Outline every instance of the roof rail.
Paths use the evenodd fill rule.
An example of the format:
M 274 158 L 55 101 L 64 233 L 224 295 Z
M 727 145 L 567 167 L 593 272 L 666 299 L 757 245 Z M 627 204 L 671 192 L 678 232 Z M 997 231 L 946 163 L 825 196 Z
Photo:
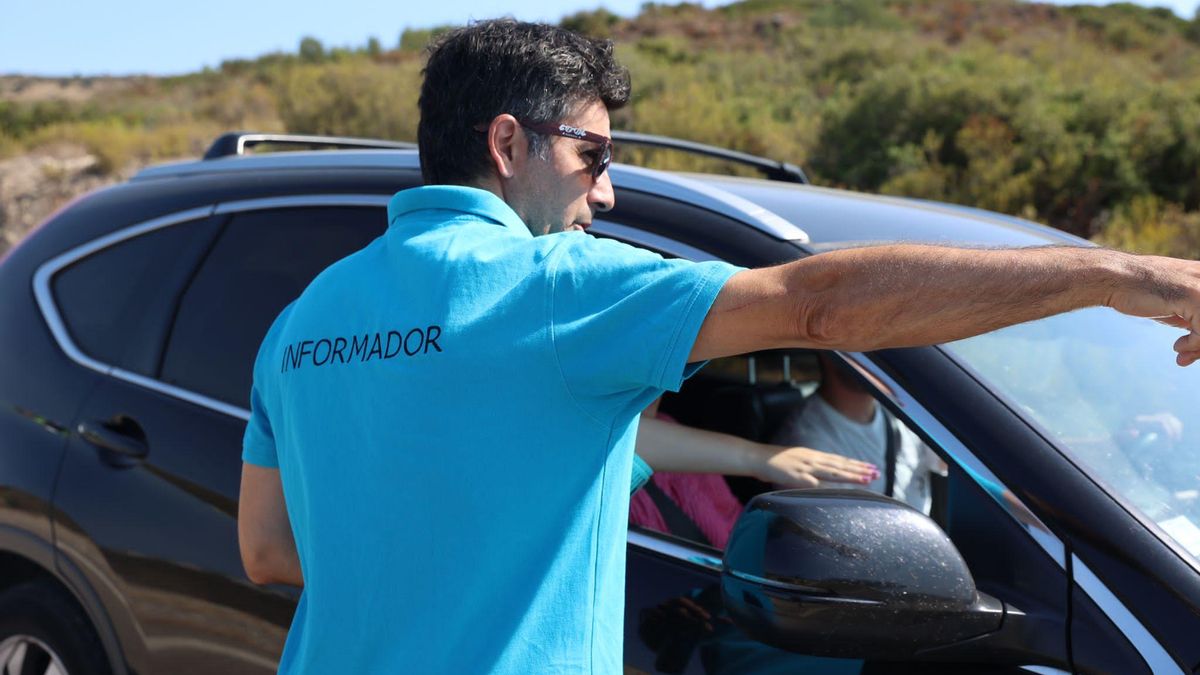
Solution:
M 706 144 L 663 136 L 623 131 L 612 131 L 612 139 L 625 144 L 636 145 L 681 151 L 732 162 L 756 168 L 770 180 L 806 184 L 810 183 L 806 174 L 799 166 Z M 248 148 L 263 143 L 317 147 L 372 149 L 416 149 L 416 143 L 351 137 L 245 132 L 231 132 L 218 137 L 202 158 L 206 160 L 245 154 Z
M 208 160 L 230 156 L 246 154 L 246 149 L 262 143 L 316 147 L 353 148 L 362 149 L 413 149 L 417 147 L 414 143 L 361 138 L 290 134 L 241 132 L 231 132 L 222 135 L 215 140 L 202 158 Z
M 811 182 L 800 167 L 790 163 L 781 162 L 744 153 L 691 141 L 662 136 L 623 131 L 611 131 L 613 140 L 624 144 L 639 145 L 675 150 L 706 156 L 750 166 L 759 170 L 770 180 L 807 184 Z

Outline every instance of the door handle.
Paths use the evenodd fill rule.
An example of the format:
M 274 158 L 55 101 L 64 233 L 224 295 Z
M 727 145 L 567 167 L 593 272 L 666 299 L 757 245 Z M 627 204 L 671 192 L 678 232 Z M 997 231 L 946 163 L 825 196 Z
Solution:
M 78 425 L 77 431 L 84 440 L 104 451 L 101 456 L 109 463 L 120 466 L 130 466 L 148 455 L 148 446 L 143 438 L 139 438 L 141 429 L 131 420 L 124 420 L 121 425 L 124 429 L 114 429 L 111 422 L 97 421 L 83 422 Z

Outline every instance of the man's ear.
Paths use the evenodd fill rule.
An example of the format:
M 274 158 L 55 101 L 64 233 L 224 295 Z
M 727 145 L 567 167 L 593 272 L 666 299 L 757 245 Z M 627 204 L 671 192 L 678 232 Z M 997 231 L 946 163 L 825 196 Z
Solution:
M 489 154 L 498 176 L 502 178 L 511 178 L 516 174 L 518 167 L 524 164 L 528 149 L 528 143 L 520 123 L 511 114 L 500 114 L 493 119 L 487 128 L 487 141 Z

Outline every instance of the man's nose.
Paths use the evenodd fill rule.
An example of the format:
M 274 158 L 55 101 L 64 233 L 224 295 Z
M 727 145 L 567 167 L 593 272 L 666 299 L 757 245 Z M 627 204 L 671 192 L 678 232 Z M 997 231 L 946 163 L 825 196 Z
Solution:
M 597 180 L 593 181 L 593 184 L 588 194 L 588 202 L 599 212 L 606 212 L 612 209 L 615 203 L 615 194 L 610 176 L 610 172 L 606 170 Z

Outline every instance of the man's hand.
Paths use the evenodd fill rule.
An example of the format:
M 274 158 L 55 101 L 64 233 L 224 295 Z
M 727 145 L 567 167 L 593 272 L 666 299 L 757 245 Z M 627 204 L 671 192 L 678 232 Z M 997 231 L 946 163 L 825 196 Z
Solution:
M 244 567 L 250 580 L 258 584 L 281 583 L 303 587 L 304 581 L 289 520 L 278 470 L 243 463 L 242 479 L 239 499 L 238 530 L 239 546 Z
M 879 470 L 875 465 L 838 455 L 801 447 L 791 447 L 758 444 L 753 453 L 756 463 L 752 474 L 760 480 L 785 487 L 814 488 L 826 483 L 849 483 L 861 485 L 868 484 L 879 477 Z
M 1105 304 L 1118 311 L 1134 316 L 1153 318 L 1163 323 L 1189 331 L 1174 344 L 1178 366 L 1186 366 L 1200 359 L 1200 262 L 1153 256 L 1127 256 L 1127 281 L 1119 285 Z

